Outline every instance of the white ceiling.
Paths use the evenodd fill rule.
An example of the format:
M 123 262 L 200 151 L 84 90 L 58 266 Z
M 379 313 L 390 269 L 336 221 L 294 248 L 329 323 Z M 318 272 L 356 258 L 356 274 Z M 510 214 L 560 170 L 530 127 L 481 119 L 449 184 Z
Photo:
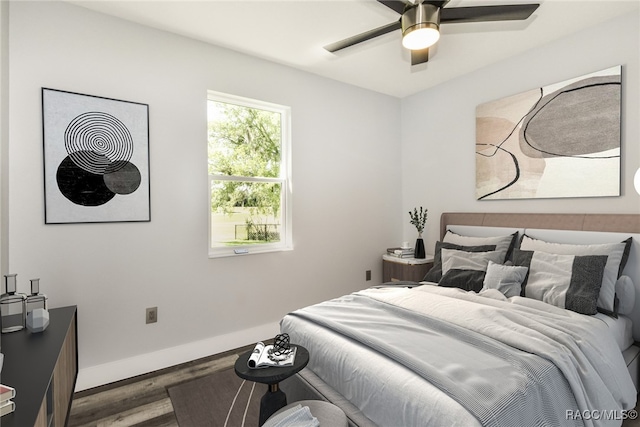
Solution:
M 451 0 L 447 7 L 540 2 L 538 10 L 526 21 L 452 24 L 442 24 L 441 37 L 428 63 L 411 67 L 409 53 L 401 45 L 401 36 L 399 30 L 332 54 L 322 49 L 325 45 L 392 22 L 399 18 L 398 14 L 374 0 L 198 0 L 194 1 L 138 0 L 68 0 L 73 3 L 89 9 L 217 45 L 396 97 L 405 97 L 464 74 L 586 28 L 592 25 L 639 9 L 640 0 L 613 1 L 609 0 Z

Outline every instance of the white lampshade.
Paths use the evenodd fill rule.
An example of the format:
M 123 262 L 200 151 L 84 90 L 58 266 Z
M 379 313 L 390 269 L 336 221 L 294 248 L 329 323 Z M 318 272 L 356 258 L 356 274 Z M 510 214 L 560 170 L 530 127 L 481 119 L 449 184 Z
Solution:
M 640 194 L 640 167 L 636 172 L 634 178 L 634 186 L 637 193 Z
M 437 26 L 425 24 L 425 26 L 417 28 L 417 26 L 407 31 L 402 40 L 402 43 L 405 48 L 412 50 L 419 50 L 427 48 L 433 45 L 438 41 L 440 34 Z

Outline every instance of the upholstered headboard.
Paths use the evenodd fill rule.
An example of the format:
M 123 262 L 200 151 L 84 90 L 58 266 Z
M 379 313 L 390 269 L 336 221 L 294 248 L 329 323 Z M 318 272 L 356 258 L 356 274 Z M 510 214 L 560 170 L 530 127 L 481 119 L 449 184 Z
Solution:
M 601 241 L 581 242 L 581 238 L 587 239 L 617 238 L 621 241 L 631 236 L 633 241 L 626 266 L 623 273 L 633 280 L 636 290 L 635 306 L 631 318 L 634 324 L 633 336 L 636 341 L 640 341 L 640 214 L 567 214 L 491 213 L 448 213 L 442 213 L 440 226 L 441 238 L 443 237 L 448 227 L 459 226 L 491 227 L 510 228 L 524 230 L 534 230 L 538 233 L 549 234 L 573 239 L 565 243 L 605 243 Z M 568 231 L 560 234 L 559 229 Z
M 500 227 L 546 229 L 594 231 L 640 233 L 640 214 L 568 214 L 502 213 L 454 213 L 446 212 L 441 215 L 440 236 L 443 237 L 448 225 L 469 225 L 493 227 Z

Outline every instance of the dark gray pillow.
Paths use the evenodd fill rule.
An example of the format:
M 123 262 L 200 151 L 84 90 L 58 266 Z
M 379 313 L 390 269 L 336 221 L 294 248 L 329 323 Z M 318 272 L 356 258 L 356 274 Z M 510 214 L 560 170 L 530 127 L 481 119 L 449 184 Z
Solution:
M 482 289 L 486 271 L 475 270 L 451 269 L 443 275 L 438 285 L 441 287 L 454 287 L 469 291 L 479 292 Z
M 481 252 L 492 251 L 496 249 L 496 245 L 468 246 L 463 246 L 451 243 L 437 241 L 435 246 L 434 261 L 433 267 L 426 274 L 422 281 L 438 283 L 442 277 L 442 266 L 441 249 L 454 249 L 469 252 Z

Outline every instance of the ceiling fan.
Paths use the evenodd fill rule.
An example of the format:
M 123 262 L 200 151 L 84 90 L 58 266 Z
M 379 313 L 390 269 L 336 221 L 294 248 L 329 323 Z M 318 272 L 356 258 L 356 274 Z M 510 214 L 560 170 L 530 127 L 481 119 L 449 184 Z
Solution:
M 400 20 L 328 45 L 323 48 L 330 52 L 334 52 L 377 37 L 399 29 L 402 30 L 404 48 L 411 49 L 411 66 L 427 62 L 429 58 L 429 47 L 435 44 L 440 37 L 439 28 L 440 24 L 449 23 L 460 23 L 494 21 L 525 20 L 538 8 L 540 4 L 519 4 L 444 8 L 450 0 L 406 0 L 376 0 L 401 15 Z

